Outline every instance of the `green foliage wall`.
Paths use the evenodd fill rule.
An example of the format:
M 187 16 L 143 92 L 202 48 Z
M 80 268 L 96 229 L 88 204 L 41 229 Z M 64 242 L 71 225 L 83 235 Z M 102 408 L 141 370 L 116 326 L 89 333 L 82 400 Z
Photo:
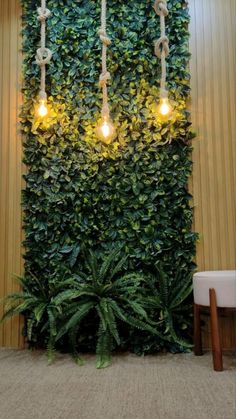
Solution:
M 123 245 L 123 251 L 129 254 L 129 269 L 146 269 L 159 260 L 163 262 L 166 272 L 181 271 L 183 275 L 192 270 L 196 235 L 191 231 L 192 213 L 187 185 L 191 170 L 191 144 L 192 132 L 186 105 L 189 94 L 188 12 L 185 0 L 168 0 L 169 15 L 166 21 L 170 45 L 170 55 L 168 59 L 168 87 L 175 109 L 172 121 L 162 124 L 155 116 L 154 110 L 159 91 L 160 65 L 154 54 L 154 41 L 160 36 L 159 19 L 153 10 L 153 0 L 108 0 L 107 31 L 112 40 L 108 55 L 108 66 L 112 76 L 109 88 L 111 111 L 118 130 L 117 140 L 109 146 L 102 145 L 95 137 L 94 130 L 101 106 L 101 94 L 98 87 L 98 81 L 101 68 L 101 46 L 97 32 L 100 22 L 100 0 L 48 0 L 48 6 L 53 15 L 48 19 L 47 43 L 53 51 L 53 58 L 47 72 L 47 90 L 51 107 L 50 116 L 44 124 L 34 117 L 34 108 L 39 88 L 39 70 L 35 62 L 35 52 L 41 37 L 34 0 L 23 0 L 24 104 L 22 114 L 23 129 L 25 136 L 25 161 L 27 168 L 24 202 L 25 219 L 26 273 L 32 272 L 42 280 L 45 285 L 76 272 L 80 263 L 80 247 L 82 242 L 89 248 L 106 251 L 118 244 Z

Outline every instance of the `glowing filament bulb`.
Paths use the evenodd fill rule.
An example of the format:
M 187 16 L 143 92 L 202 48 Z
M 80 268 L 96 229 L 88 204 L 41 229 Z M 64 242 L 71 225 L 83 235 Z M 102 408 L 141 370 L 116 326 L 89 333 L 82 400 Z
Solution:
M 39 102 L 38 115 L 43 118 L 44 117 L 47 115 L 48 111 L 46 104 L 46 100 L 42 99 Z
M 162 119 L 167 119 L 171 116 L 172 112 L 172 108 L 169 102 L 168 98 L 161 98 L 157 110 L 158 114 L 160 115 Z
M 104 137 L 105 138 L 109 137 L 110 132 L 110 128 L 107 122 L 104 122 L 101 127 L 102 133 Z
M 116 131 L 114 126 L 111 120 L 106 117 L 104 117 L 101 122 L 97 127 L 96 132 L 97 136 L 100 140 L 106 144 L 110 144 L 110 142 L 114 139 L 116 135 Z

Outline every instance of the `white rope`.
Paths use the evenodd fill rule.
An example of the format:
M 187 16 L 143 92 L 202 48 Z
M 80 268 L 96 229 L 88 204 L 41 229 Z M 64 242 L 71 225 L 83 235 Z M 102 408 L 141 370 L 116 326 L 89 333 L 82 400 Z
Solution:
M 37 49 L 36 56 L 36 63 L 40 66 L 41 72 L 41 79 L 39 97 L 41 99 L 47 100 L 46 88 L 45 83 L 46 85 L 46 66 L 50 61 L 52 57 L 52 53 L 50 49 L 46 47 L 46 20 L 50 15 L 51 14 L 50 10 L 46 8 L 46 0 L 41 0 L 41 7 L 37 8 L 38 17 L 37 18 L 38 20 L 41 24 L 41 45 L 39 49 Z
M 103 117 L 105 117 L 109 118 L 109 105 L 108 101 L 107 82 L 110 78 L 110 74 L 107 70 L 107 48 L 111 43 L 111 41 L 106 32 L 106 7 L 107 5 L 106 0 L 102 0 L 101 5 L 101 27 L 98 32 L 100 39 L 102 43 L 102 71 L 100 75 L 99 81 L 99 85 L 102 90 L 103 97 L 102 112 L 101 112 Z
M 161 74 L 160 93 L 160 97 L 162 98 L 166 98 L 168 97 L 168 93 L 166 89 L 166 59 L 169 54 L 169 40 L 167 36 L 166 37 L 165 26 L 165 18 L 168 14 L 167 4 L 167 0 L 155 0 L 154 7 L 154 9 L 157 15 L 160 16 L 161 34 L 160 38 L 156 41 L 155 46 L 155 55 L 159 58 L 161 59 Z

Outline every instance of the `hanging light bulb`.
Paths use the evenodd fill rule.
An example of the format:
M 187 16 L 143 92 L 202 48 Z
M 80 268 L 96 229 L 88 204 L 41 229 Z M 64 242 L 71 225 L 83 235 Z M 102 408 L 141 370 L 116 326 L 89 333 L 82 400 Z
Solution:
M 47 103 L 48 102 L 44 99 L 40 99 L 39 104 L 38 111 L 38 115 L 42 118 L 46 116 L 48 112 Z
M 159 39 L 155 43 L 155 54 L 161 61 L 161 69 L 160 92 L 160 99 L 159 103 L 157 107 L 157 113 L 160 118 L 165 121 L 169 119 L 172 115 L 173 109 L 168 99 L 168 92 L 166 88 L 166 80 L 167 72 L 166 59 L 168 56 L 170 51 L 169 48 L 169 40 L 166 34 L 165 17 L 168 16 L 167 0 L 155 0 L 154 5 L 154 9 L 156 13 L 160 18 L 160 23 L 161 35 Z
M 168 97 L 163 97 L 162 99 L 161 97 L 159 104 L 157 108 L 157 112 L 160 117 L 164 120 L 166 120 L 170 118 L 172 114 L 173 109 L 169 101 Z
M 36 54 L 36 62 L 40 69 L 41 74 L 40 87 L 38 105 L 36 108 L 36 113 L 38 117 L 43 118 L 48 114 L 47 102 L 46 83 L 46 66 L 50 61 L 52 57 L 52 51 L 46 47 L 45 42 L 46 44 L 46 21 L 48 17 L 49 17 L 51 13 L 49 9 L 47 9 L 46 4 L 46 0 L 41 0 L 41 7 L 37 8 L 38 17 L 37 18 L 41 25 L 41 43 L 40 48 L 37 49 Z
M 107 36 L 106 27 L 106 14 L 107 4 L 106 0 L 101 0 L 101 27 L 98 32 L 99 37 L 102 44 L 102 71 L 100 75 L 99 82 L 99 86 L 102 90 L 102 102 L 101 119 L 96 129 L 96 134 L 99 140 L 106 144 L 110 144 L 112 140 L 116 137 L 116 130 L 114 125 L 110 117 L 109 104 L 108 95 L 107 82 L 111 77 L 109 72 L 107 69 L 107 49 L 111 42 L 110 38 Z
M 114 125 L 112 121 L 107 117 L 103 117 L 101 121 L 97 127 L 96 132 L 98 139 L 105 143 L 106 144 L 110 144 L 112 140 L 116 137 L 116 130 Z

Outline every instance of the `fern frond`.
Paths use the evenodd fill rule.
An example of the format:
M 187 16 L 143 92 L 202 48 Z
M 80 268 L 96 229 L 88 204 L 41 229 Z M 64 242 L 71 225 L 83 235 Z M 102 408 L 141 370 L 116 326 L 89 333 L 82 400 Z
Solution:
M 6 310 L 2 317 L 0 321 L 0 324 L 8 318 L 13 316 L 24 312 L 28 309 L 33 307 L 32 301 L 28 300 L 25 300 L 27 301 L 15 305 Z M 35 299 L 33 299 L 34 304 L 35 303 Z
M 74 274 L 73 277 L 74 282 L 75 280 L 75 284 L 80 285 L 82 283 L 87 282 L 88 278 L 88 275 L 87 274 L 83 272 L 79 272 L 78 274 Z
M 177 294 L 181 293 L 181 290 L 187 286 L 192 284 L 192 278 L 189 274 L 186 278 L 186 274 L 179 275 L 181 274 L 178 272 L 173 280 L 169 291 L 170 293 L 170 301 L 173 301 Z
M 57 335 L 56 323 L 56 319 L 55 315 L 53 311 L 49 306 L 47 309 L 47 312 L 48 316 L 50 331 L 50 336 L 52 336 L 52 337 Z
M 130 315 L 120 308 L 115 301 L 111 300 L 110 304 L 113 309 L 114 315 L 121 320 L 135 328 L 142 330 L 147 331 L 159 337 L 164 340 L 170 340 L 167 338 L 146 322 L 145 322 Z
M 35 307 L 33 311 L 35 317 L 37 322 L 39 323 L 47 306 L 47 304 L 43 302 L 43 303 L 40 304 Z
M 48 364 L 50 365 L 54 362 L 56 354 L 55 347 L 55 339 L 52 337 L 50 337 L 48 342 L 47 345 L 47 354 Z
M 192 348 L 193 345 L 187 342 L 177 335 L 174 329 L 173 324 L 173 319 L 170 313 L 169 312 L 168 319 L 169 333 L 171 338 L 174 343 L 176 343 L 184 348 Z
M 84 365 L 84 362 L 77 351 L 77 340 L 78 330 L 78 326 L 74 328 L 72 328 L 70 329 L 68 334 L 69 340 L 69 344 L 71 349 L 71 353 L 74 360 L 76 364 L 80 366 Z
M 104 314 L 103 310 L 100 305 L 101 304 L 97 304 L 96 306 L 96 310 L 100 319 L 101 324 L 103 329 L 103 331 L 107 331 L 107 325 L 106 318 Z
M 28 279 L 25 278 L 25 277 L 17 275 L 14 274 L 13 276 L 15 280 L 20 286 L 20 288 L 29 293 L 31 293 L 31 288 L 30 288 Z
M 120 249 L 116 248 L 115 248 L 107 255 L 100 268 L 99 273 L 98 280 L 102 282 L 103 283 L 106 277 L 107 280 L 111 274 L 112 274 L 114 262 L 117 257 L 120 253 Z M 109 273 L 110 270 L 110 275 Z
M 110 307 L 109 299 L 102 299 L 98 305 L 100 313 L 101 313 L 100 318 L 102 322 L 102 326 L 104 331 L 107 331 L 108 329 L 118 345 L 120 344 L 120 340 L 118 331 L 115 317 L 111 305 Z
M 24 300 L 30 298 L 35 298 L 32 293 L 29 293 L 21 291 L 19 292 L 17 292 L 9 294 L 4 297 L 0 300 L 1 303 L 4 303 L 6 301 L 11 301 Z
M 111 363 L 111 350 L 112 340 L 109 332 L 108 331 L 104 332 L 104 331 L 101 325 L 100 325 L 98 333 L 98 339 L 96 348 L 96 352 L 97 358 L 96 367 L 99 369 L 108 367 Z
M 79 307 L 84 304 L 84 302 L 80 302 L 80 303 L 77 301 L 74 302 L 71 302 L 67 305 L 64 307 L 63 314 L 63 319 L 67 319 L 76 312 L 77 312 L 78 308 Z
M 42 285 L 40 280 L 30 271 L 30 274 L 33 279 L 34 279 L 38 286 L 40 291 L 41 291 L 41 293 L 44 297 L 45 299 L 47 296 L 47 292 L 45 291 L 45 287 Z M 29 287 L 29 283 L 27 278 L 20 278 L 23 279 L 24 287 L 26 289 L 30 289 Z
M 54 291 L 56 294 L 59 290 L 64 289 L 66 290 L 68 287 L 73 286 L 74 289 L 78 285 L 75 280 L 76 279 L 71 278 L 63 281 L 61 281 L 57 282 L 54 287 Z
M 91 272 L 94 283 L 96 283 L 98 279 L 99 272 L 98 265 L 97 257 L 95 253 L 91 251 L 89 251 L 89 255 L 86 260 L 86 264 L 88 268 L 89 272 Z
M 47 321 L 45 321 L 40 330 L 40 333 L 44 333 L 43 332 L 48 330 L 49 326 L 49 321 L 47 318 Z
M 60 305 L 61 304 L 65 301 L 70 300 L 77 298 L 80 294 L 78 290 L 74 290 L 71 289 L 63 291 L 54 297 L 52 299 L 52 303 L 56 305 Z
M 130 306 L 135 313 L 142 318 L 146 320 L 148 320 L 148 316 L 146 311 L 144 309 L 142 305 L 137 301 L 132 301 L 127 298 L 122 298 L 122 300 L 126 302 L 128 306 Z
M 159 278 L 159 291 L 162 303 L 165 305 L 163 306 L 168 306 L 169 289 L 168 284 L 168 278 L 164 271 L 163 270 L 159 268 L 158 270 Z
M 115 276 L 116 275 L 121 272 L 121 271 L 125 264 L 128 258 L 128 256 L 123 256 L 114 267 L 111 271 L 109 275 L 108 276 L 109 280 L 112 280 Z
M 122 290 L 127 293 L 133 292 L 131 293 L 136 293 L 138 288 L 140 287 L 140 283 L 145 281 L 145 277 L 139 274 L 134 273 L 130 273 L 124 275 L 113 282 L 113 288 L 115 288 L 119 289 L 120 293 Z
M 152 297 L 147 297 L 143 298 L 143 302 L 146 308 L 147 307 L 152 308 L 157 309 L 155 308 L 162 309 L 163 307 L 163 305 L 160 298 L 160 295 L 156 295 Z
M 27 337 L 30 342 L 32 338 L 32 332 L 35 320 L 33 319 L 35 318 L 28 318 L 27 321 Z
M 94 303 L 92 302 L 87 302 L 78 307 L 78 309 L 72 316 L 66 324 L 61 328 L 56 337 L 56 341 L 60 339 L 69 329 L 73 328 L 81 322 L 83 318 L 87 315 L 92 308 L 94 308 Z
M 157 283 L 157 275 L 151 272 L 149 272 L 147 276 L 146 282 L 147 282 L 151 292 L 150 294 L 153 296 L 155 296 L 159 295 L 159 293 L 156 285 Z
M 179 291 L 172 300 L 170 306 L 171 310 L 172 309 L 178 306 L 183 303 L 186 299 L 192 292 L 193 288 L 192 284 L 186 283 Z
M 111 334 L 115 340 L 118 346 L 119 344 L 120 346 L 120 339 L 117 326 L 116 320 L 112 309 L 108 303 L 108 316 L 107 316 L 109 321 L 108 322 L 108 327 L 110 331 Z

